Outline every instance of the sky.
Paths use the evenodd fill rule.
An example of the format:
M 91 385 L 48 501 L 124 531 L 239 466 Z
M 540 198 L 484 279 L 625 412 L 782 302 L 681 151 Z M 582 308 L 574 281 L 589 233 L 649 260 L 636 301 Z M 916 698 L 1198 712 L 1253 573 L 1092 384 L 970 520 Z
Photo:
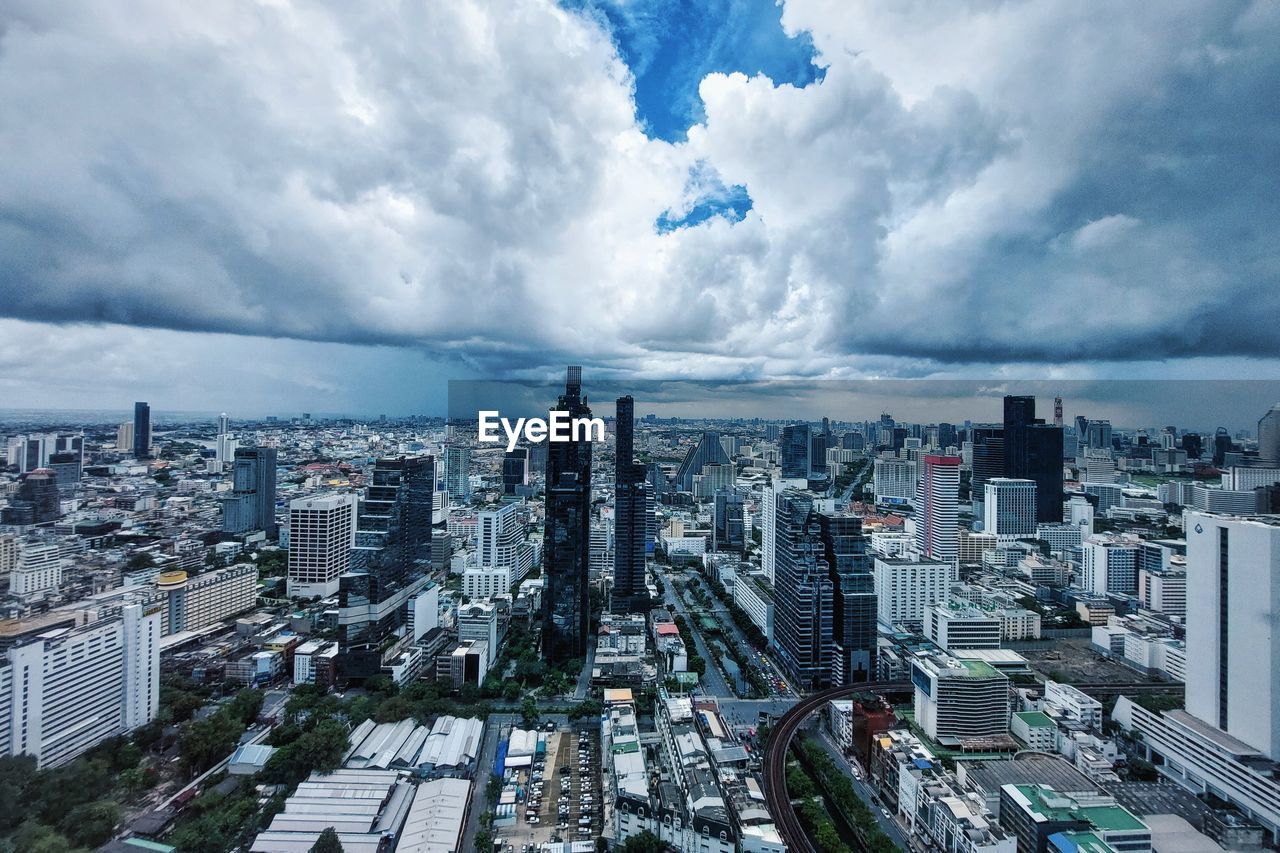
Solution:
M 1039 380 L 1280 378 L 1280 111 L 1280 5 L 1270 0 L 1170 0 L 1157 4 L 1051 0 L 738 0 L 527 0 L 376 5 L 268 0 L 177 5 L 159 0 L 7 0 L 0 20 L 0 407 L 120 408 L 120 400 L 147 399 L 162 410 L 439 413 L 451 379 L 547 379 L 580 362 L 587 378 L 726 380 L 892 378 Z

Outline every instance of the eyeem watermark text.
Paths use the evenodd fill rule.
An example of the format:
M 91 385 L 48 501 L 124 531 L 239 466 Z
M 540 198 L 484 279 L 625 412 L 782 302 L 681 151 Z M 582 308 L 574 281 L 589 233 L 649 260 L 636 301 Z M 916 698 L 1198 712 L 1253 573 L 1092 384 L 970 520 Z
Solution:
M 482 443 L 499 443 L 503 440 L 498 428 L 505 434 L 507 452 L 513 451 L 522 437 L 528 443 L 583 441 L 606 441 L 605 422 L 600 418 L 572 418 L 568 412 L 561 410 L 551 410 L 547 419 L 537 418 L 518 418 L 513 422 L 495 410 L 483 410 L 478 412 L 478 440 Z

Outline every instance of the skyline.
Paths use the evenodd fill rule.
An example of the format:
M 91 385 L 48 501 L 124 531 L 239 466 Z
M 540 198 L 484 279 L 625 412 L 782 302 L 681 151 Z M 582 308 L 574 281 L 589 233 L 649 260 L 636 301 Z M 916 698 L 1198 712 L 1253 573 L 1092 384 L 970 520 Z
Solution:
M 953 4 L 942 10 L 871 1 L 851 9 L 819 0 L 712 2 L 695 13 L 670 0 L 523 2 L 506 15 L 474 2 L 375 12 L 270 5 L 182 11 L 143 0 L 131 16 L 108 4 L 9 3 L 0 20 L 0 106 L 27 120 L 6 130 L 0 176 L 0 392 L 14 405 L 98 405 L 160 385 L 236 396 L 245 406 L 404 412 L 421 408 L 424 380 L 489 377 L 550 379 L 570 360 L 592 372 L 718 379 L 967 376 L 1086 378 L 1279 377 L 1280 259 L 1272 242 L 1280 206 L 1262 179 L 1280 166 L 1279 119 L 1265 105 L 1280 79 L 1280 11 L 1267 2 L 1188 0 L 1166 8 L 1046 2 Z M 188 390 L 173 405 L 192 408 Z
M 1233 433 L 1255 433 L 1258 419 L 1280 401 L 1280 381 L 1270 380 L 1111 380 L 1093 381 L 861 380 L 787 380 L 752 382 L 626 380 L 583 375 L 584 389 L 601 417 L 613 417 L 613 399 L 622 395 L 635 396 L 637 417 L 653 414 L 662 418 L 724 420 L 751 419 L 853 422 L 874 419 L 883 411 L 902 421 L 924 423 L 1000 422 L 1002 398 L 1010 393 L 1037 396 L 1039 415 L 1051 420 L 1054 396 L 1063 397 L 1064 422 L 1070 425 L 1076 415 L 1111 421 L 1117 429 L 1151 429 L 1168 425 L 1209 433 L 1221 425 Z M 480 410 L 496 410 L 509 417 L 543 416 L 550 407 L 556 391 L 554 383 L 502 380 L 451 381 L 443 403 L 429 411 L 395 412 L 221 408 L 168 409 L 154 397 L 148 400 L 157 424 L 198 421 L 228 414 L 231 420 L 259 421 L 266 417 L 299 417 L 306 411 L 316 418 L 373 420 L 384 414 L 389 418 L 424 417 L 474 422 Z M 0 407 L 0 425 L 42 413 L 47 423 L 101 423 L 132 418 L 129 406 L 82 409 Z

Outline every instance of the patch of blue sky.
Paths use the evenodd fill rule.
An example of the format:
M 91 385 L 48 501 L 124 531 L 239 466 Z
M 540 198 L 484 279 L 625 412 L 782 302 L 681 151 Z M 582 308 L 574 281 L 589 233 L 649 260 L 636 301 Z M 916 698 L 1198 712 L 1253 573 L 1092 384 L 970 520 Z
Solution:
M 730 222 L 740 222 L 752 208 L 752 201 L 744 185 L 726 186 L 715 171 L 700 163 L 691 172 L 685 188 L 685 197 L 691 200 L 686 210 L 680 211 L 665 210 L 654 223 L 659 234 L 698 225 L 718 215 Z
M 775 83 L 803 86 L 822 79 L 825 69 L 814 64 L 815 50 L 808 32 L 789 37 L 781 25 L 782 5 L 774 0 L 560 0 L 564 7 L 593 18 L 611 33 L 619 53 L 635 79 L 636 115 L 649 137 L 677 143 L 686 139 L 688 128 L 704 120 L 704 108 L 698 93 L 699 82 L 708 74 L 741 72 L 751 76 L 762 73 Z

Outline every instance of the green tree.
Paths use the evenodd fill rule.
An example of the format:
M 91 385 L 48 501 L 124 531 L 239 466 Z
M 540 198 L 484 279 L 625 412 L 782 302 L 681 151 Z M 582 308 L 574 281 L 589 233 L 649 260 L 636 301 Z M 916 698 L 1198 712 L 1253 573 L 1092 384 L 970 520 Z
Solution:
M 522 724 L 527 728 L 531 728 L 536 725 L 540 717 L 539 709 L 535 700 L 530 696 L 526 696 L 522 702 L 521 711 Z
M 27 811 L 22 802 L 23 793 L 36 774 L 36 761 L 34 757 L 26 755 L 0 757 L 0 832 L 6 832 L 17 826 L 26 816 Z
M 665 844 L 652 832 L 645 830 L 639 834 L 629 837 L 622 847 L 623 853 L 663 853 L 666 849 Z
M 59 823 L 58 827 L 74 845 L 95 848 L 111 839 L 120 818 L 119 805 L 109 800 L 99 800 L 92 803 L 80 805 L 72 809 Z
M 46 825 L 33 820 L 28 820 L 21 825 L 13 836 L 14 848 L 25 853 L 65 853 L 73 847 L 70 841 L 50 827 Z
M 322 831 L 317 840 L 310 849 L 309 853 L 343 853 L 343 847 L 336 831 L 333 827 L 327 827 Z

